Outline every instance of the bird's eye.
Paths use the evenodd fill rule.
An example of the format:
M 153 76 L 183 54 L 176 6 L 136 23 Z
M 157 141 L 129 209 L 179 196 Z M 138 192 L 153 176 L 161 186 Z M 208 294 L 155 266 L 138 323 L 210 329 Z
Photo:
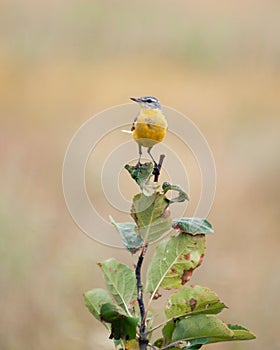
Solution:
M 151 99 L 147 99 L 146 102 L 148 103 L 152 103 L 154 101 Z

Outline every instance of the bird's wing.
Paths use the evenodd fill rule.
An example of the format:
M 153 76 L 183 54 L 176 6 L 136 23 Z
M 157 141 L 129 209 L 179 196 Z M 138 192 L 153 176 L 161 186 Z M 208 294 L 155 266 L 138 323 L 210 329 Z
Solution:
M 135 123 L 137 122 L 138 116 L 138 115 L 134 118 L 133 123 L 131 129 L 132 132 L 135 128 Z

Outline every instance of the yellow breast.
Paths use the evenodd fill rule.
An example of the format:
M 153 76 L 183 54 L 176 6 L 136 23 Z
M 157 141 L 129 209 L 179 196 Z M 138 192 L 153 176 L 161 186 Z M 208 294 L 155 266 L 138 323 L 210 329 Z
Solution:
M 150 109 L 142 108 L 138 117 L 134 125 L 133 136 L 136 141 L 143 147 L 151 147 L 157 143 L 162 141 L 166 134 L 167 126 L 167 122 L 164 116 L 160 110 L 154 109 Z

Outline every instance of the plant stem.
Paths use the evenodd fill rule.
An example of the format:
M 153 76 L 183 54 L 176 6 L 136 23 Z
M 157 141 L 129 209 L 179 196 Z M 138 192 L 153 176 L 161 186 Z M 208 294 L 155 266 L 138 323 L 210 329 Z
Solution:
M 146 329 L 145 312 L 145 306 L 143 296 L 143 288 L 141 278 L 141 270 L 145 254 L 148 247 L 148 244 L 143 244 L 141 252 L 139 256 L 135 271 L 135 273 L 137 284 L 137 299 L 140 311 L 140 315 L 141 319 L 140 325 L 139 346 L 140 350 L 145 350 L 147 349 L 148 341 Z
M 161 157 L 160 158 L 158 164 L 158 169 L 160 172 L 162 165 L 163 161 L 165 157 L 165 155 L 163 154 L 159 156 Z M 158 182 L 158 179 L 160 174 L 158 172 L 154 177 L 154 182 Z
M 135 271 L 136 280 L 137 284 L 137 299 L 140 311 L 141 322 L 140 323 L 140 327 L 139 332 L 140 330 L 139 339 L 139 349 L 142 350 L 146 350 L 149 342 L 147 335 L 148 334 L 146 330 L 146 316 L 147 318 L 145 307 L 143 295 L 143 289 L 141 277 L 141 270 L 145 254 L 147 250 L 148 246 L 147 240 L 148 236 L 148 234 L 147 234 L 143 243 L 140 255 L 139 256 Z M 158 165 L 158 169 L 160 170 L 162 166 L 163 161 L 165 157 L 165 155 L 160 155 L 160 157 Z M 159 174 L 156 174 L 154 178 L 154 182 L 158 182 Z

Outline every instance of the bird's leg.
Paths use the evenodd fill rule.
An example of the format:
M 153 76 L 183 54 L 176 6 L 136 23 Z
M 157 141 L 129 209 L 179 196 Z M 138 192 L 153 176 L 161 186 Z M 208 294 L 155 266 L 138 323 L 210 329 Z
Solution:
M 155 175 L 159 175 L 160 173 L 159 168 L 157 163 L 153 157 L 151 153 L 151 151 L 152 147 L 148 148 L 147 152 L 150 156 L 154 163 L 154 169 L 152 174 Z
M 139 143 L 138 145 L 139 155 L 137 166 L 138 167 L 142 166 L 141 165 L 141 161 L 142 151 L 142 147 Z

